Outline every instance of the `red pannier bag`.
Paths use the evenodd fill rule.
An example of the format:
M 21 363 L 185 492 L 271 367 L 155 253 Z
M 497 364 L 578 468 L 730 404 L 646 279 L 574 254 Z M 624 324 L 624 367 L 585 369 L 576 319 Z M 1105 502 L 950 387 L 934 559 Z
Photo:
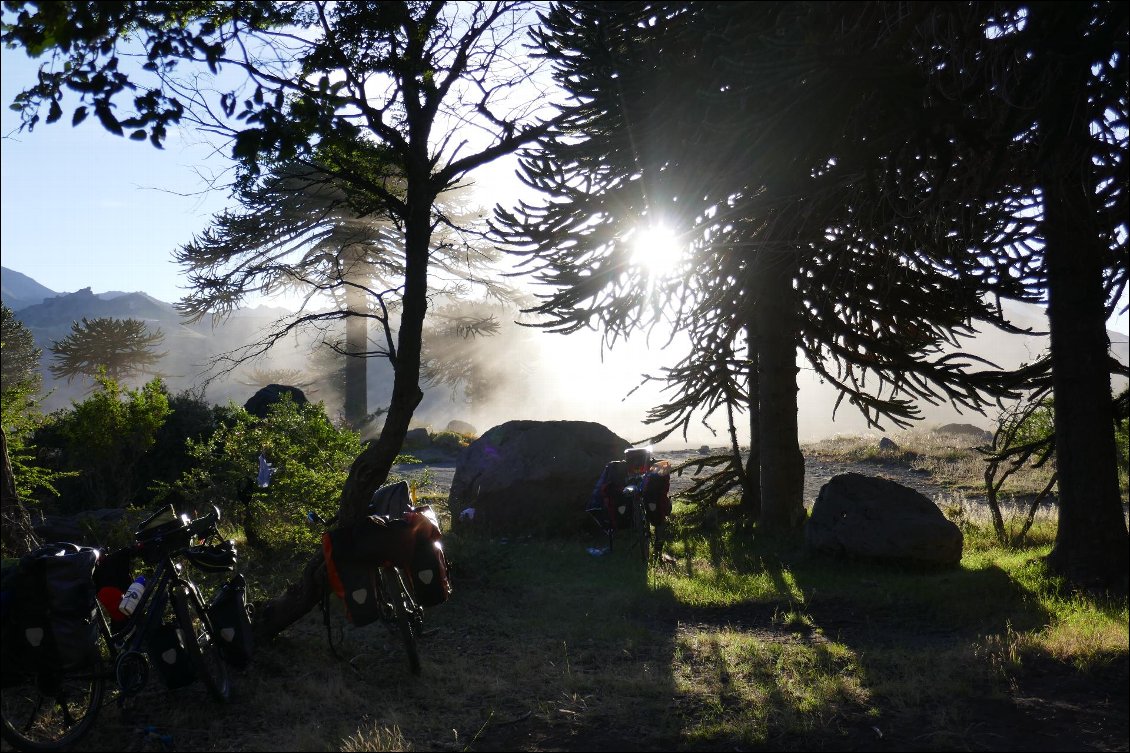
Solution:
M 438 528 L 429 508 L 417 508 L 399 518 L 390 519 L 379 515 L 367 516 L 354 525 L 323 533 L 323 551 L 330 588 L 343 601 L 349 621 L 356 626 L 367 625 L 379 619 L 380 611 L 377 597 L 378 569 L 387 566 L 397 566 L 406 576 L 417 602 L 423 606 L 433 606 L 446 600 L 451 591 Z

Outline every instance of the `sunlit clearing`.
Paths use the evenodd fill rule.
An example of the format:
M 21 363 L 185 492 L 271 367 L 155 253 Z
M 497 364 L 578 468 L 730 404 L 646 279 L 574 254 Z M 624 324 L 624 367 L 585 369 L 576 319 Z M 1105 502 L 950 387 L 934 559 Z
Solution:
M 632 264 L 645 268 L 660 276 L 668 275 L 680 264 L 684 255 L 684 250 L 675 234 L 663 226 L 659 225 L 639 230 L 632 234 Z

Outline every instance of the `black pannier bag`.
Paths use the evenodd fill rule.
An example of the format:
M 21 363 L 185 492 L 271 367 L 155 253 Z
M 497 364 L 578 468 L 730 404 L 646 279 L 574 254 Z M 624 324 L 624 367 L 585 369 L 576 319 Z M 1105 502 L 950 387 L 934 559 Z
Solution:
M 662 525 L 671 513 L 672 507 L 669 495 L 670 485 L 670 479 L 667 465 L 663 465 L 661 470 L 647 472 L 644 478 L 642 493 L 647 517 L 652 524 Z
M 407 481 L 401 481 L 396 483 L 383 486 L 374 492 L 367 509 L 368 514 L 383 516 L 392 519 L 400 518 L 413 510 L 410 490 Z
M 214 638 L 225 661 L 236 668 L 244 668 L 249 664 L 253 654 L 254 642 L 252 631 L 252 608 L 246 601 L 246 583 L 242 574 L 237 574 L 219 589 L 208 607 L 208 612 L 214 634 Z
M 368 625 L 380 617 L 380 609 L 377 598 L 379 568 L 392 565 L 406 574 L 415 599 L 423 606 L 433 606 L 446 600 L 451 591 L 442 546 L 438 546 L 441 536 L 434 514 L 427 506 L 406 513 L 403 517 L 391 520 L 378 515 L 368 516 L 354 525 L 323 533 L 323 553 L 327 568 L 327 575 L 331 589 L 344 602 L 348 619 L 355 626 Z
M 414 596 L 418 604 L 425 607 L 437 606 L 448 599 L 452 591 L 447 573 L 448 568 L 441 542 L 422 537 L 418 542 L 413 556 L 411 573 Z
M 602 521 L 606 526 L 620 530 L 631 528 L 631 517 L 630 498 L 622 492 L 628 480 L 628 463 L 622 460 L 610 461 L 603 470 L 593 491 L 589 507 L 590 511 L 601 513 Z
M 166 623 L 153 628 L 147 639 L 146 651 L 151 665 L 155 667 L 164 684 L 171 689 L 183 687 L 192 683 L 196 678 L 196 671 L 185 648 L 183 635 L 174 623 Z
M 52 543 L 39 548 L 21 558 L 16 566 L 6 569 L 3 585 L 2 607 L 4 671 L 33 669 L 38 670 L 87 666 L 97 654 L 98 622 L 94 576 L 100 553 L 97 549 L 66 543 Z

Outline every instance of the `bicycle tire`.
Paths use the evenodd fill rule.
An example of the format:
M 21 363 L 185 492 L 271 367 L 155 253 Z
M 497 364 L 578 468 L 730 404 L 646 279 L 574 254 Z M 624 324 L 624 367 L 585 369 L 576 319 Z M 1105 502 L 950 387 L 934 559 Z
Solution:
M 170 591 L 170 599 L 187 654 L 209 694 L 215 700 L 222 703 L 227 701 L 231 694 L 231 683 L 226 664 L 220 652 L 218 644 L 213 640 L 211 624 L 204 606 L 195 587 L 191 585 L 174 584 Z
M 647 519 L 642 495 L 636 494 L 633 498 L 633 532 L 636 537 L 645 573 L 650 565 L 650 555 L 651 535 L 649 523 Z
M 101 656 L 95 656 L 87 668 L 50 673 L 5 668 L 0 697 L 0 736 L 17 750 L 39 752 L 64 750 L 74 745 L 90 731 L 97 718 L 105 692 L 105 675 Z
M 395 623 L 405 647 L 411 672 L 415 675 L 420 675 L 421 669 L 417 641 L 417 608 L 413 598 L 407 588 L 399 569 L 392 567 L 381 567 L 380 572 L 382 588 L 392 603 Z

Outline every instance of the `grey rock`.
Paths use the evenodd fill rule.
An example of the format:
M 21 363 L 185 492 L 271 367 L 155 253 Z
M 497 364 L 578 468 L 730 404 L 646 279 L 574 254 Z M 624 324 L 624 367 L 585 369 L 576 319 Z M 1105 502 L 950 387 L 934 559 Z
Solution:
M 993 433 L 971 424 L 950 423 L 933 429 L 933 435 L 948 435 L 958 440 L 964 445 L 972 442 L 974 446 L 991 443 L 993 439 Z
M 898 452 L 900 448 L 894 441 L 887 437 L 881 437 L 879 444 L 879 450 L 889 452 Z
M 575 533 L 584 522 L 584 511 L 594 485 L 608 461 L 621 458 L 629 443 L 601 424 L 581 421 L 545 421 L 517 420 L 492 427 L 459 454 L 449 496 L 449 508 L 456 520 L 463 509 L 474 508 L 474 520 L 464 523 L 501 535 L 558 535 Z
M 426 427 L 418 427 L 407 430 L 403 444 L 403 447 L 408 450 L 422 449 L 430 447 L 432 443 L 429 431 Z
M 805 550 L 809 553 L 908 564 L 954 566 L 960 562 L 964 539 L 959 528 L 945 517 L 935 504 L 919 492 L 891 480 L 854 473 L 836 475 L 822 487 L 804 528 Z
M 283 394 L 289 394 L 294 402 L 300 405 L 307 404 L 308 400 L 302 390 L 294 386 L 275 384 L 271 384 L 260 389 L 245 403 L 244 407 L 247 412 L 262 419 L 266 419 L 269 407 L 283 398 Z
M 472 436 L 477 436 L 478 432 L 474 426 L 464 421 L 458 420 L 452 420 L 448 422 L 445 431 L 454 432 L 460 434 Z

